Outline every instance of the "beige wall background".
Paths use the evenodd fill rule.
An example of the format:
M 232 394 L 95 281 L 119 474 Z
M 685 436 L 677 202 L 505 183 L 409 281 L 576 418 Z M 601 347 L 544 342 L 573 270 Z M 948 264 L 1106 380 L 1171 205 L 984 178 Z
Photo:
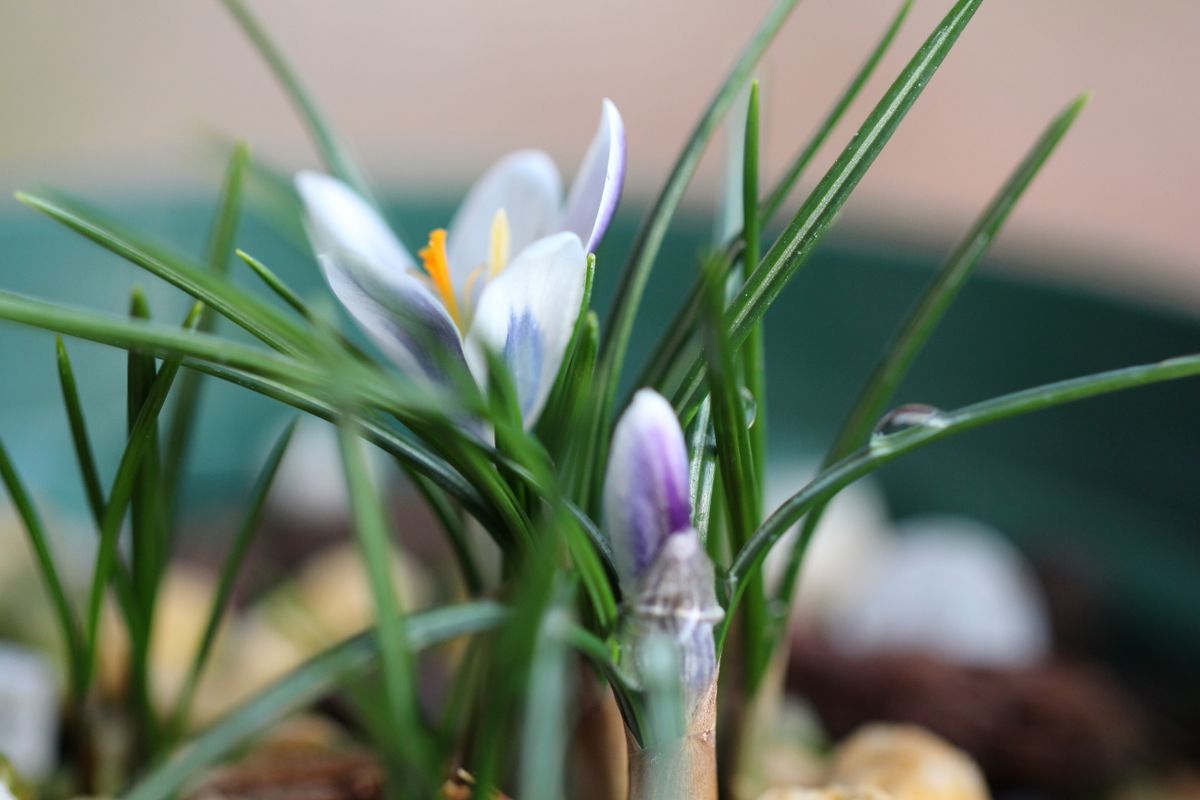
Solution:
M 1052 115 L 1082 89 L 1094 91 L 1092 104 L 1015 215 L 1000 247 L 1064 268 L 1053 255 L 1070 253 L 1071 278 L 1200 310 L 1200 154 L 1196 153 L 1200 126 L 1200 1 L 1181 0 L 988 0 L 866 181 L 847 212 L 852 225 L 947 240 L 966 226 Z M 769 5 L 768 0 L 534 0 L 407 2 L 253 0 L 252 4 L 376 179 L 418 191 L 462 185 L 500 154 L 520 146 L 544 146 L 570 173 L 591 135 L 602 96 L 611 96 L 621 108 L 630 134 L 630 195 L 647 197 L 659 185 L 702 107 Z M 0 190 L 49 181 L 104 195 L 215 183 L 215 164 L 200 155 L 207 131 L 244 137 L 260 155 L 291 167 L 315 162 L 305 134 L 267 71 L 216 0 L 0 0 Z M 772 177 L 813 128 L 885 27 L 898 0 L 803 0 L 764 63 L 767 171 Z M 919 0 L 891 54 L 835 139 L 842 145 L 890 80 L 950 6 L 951 0 Z M 710 205 L 718 159 L 709 159 L 689 202 Z M 827 165 L 839 148 L 831 147 L 816 168 Z

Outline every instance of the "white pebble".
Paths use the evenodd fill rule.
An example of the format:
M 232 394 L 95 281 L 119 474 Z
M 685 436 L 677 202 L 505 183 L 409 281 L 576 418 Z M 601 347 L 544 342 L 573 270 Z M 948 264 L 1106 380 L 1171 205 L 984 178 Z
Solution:
M 0 752 L 6 756 L 18 773 L 33 779 L 45 778 L 52 768 L 57 740 L 59 715 L 59 690 L 54 667 L 45 657 L 29 649 L 8 643 L 0 643 Z M 0 800 L 9 800 L 1 794 Z
M 1051 631 L 1044 600 L 1031 572 L 1018 551 L 998 532 L 980 523 L 962 517 L 938 516 L 914 519 L 901 525 L 897 539 L 872 581 L 858 593 L 856 602 L 849 604 L 830 629 L 831 638 L 844 650 L 856 654 L 898 649 L 927 651 L 959 664 L 1004 668 L 1026 666 L 1044 660 L 1051 648 Z

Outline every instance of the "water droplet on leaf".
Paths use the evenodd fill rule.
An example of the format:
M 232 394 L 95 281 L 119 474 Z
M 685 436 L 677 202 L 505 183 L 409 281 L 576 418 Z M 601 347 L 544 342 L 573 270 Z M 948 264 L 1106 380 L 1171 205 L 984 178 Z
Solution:
M 941 427 L 945 425 L 942 411 L 934 406 L 914 403 L 900 406 L 892 410 L 883 416 L 876 425 L 872 433 L 873 440 L 885 437 L 916 427 Z
M 743 412 L 747 429 L 751 428 L 754 424 L 756 420 L 758 403 L 756 399 L 748 387 L 742 386 L 740 392 L 743 405 Z

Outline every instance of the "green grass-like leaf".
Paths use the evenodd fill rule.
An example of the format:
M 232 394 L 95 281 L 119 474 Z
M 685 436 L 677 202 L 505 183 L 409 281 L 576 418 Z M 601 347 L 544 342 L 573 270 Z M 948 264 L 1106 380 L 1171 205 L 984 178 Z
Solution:
M 199 401 L 202 375 L 188 370 L 181 379 L 166 438 L 163 460 L 164 505 L 168 509 L 169 517 L 173 517 L 193 430 Z M 242 142 L 234 146 L 227 168 L 208 244 L 207 265 L 214 274 L 225 276 L 233 253 L 241 214 L 244 182 L 249 155 L 248 147 Z M 216 315 L 210 310 L 205 309 L 198 326 L 199 331 L 211 332 L 216 326 Z
M 617 290 L 604 344 L 599 357 L 597 387 L 601 393 L 597 411 L 598 422 L 592 434 L 595 452 L 601 456 L 607 450 L 608 422 L 634 323 L 648 279 L 670 223 L 697 168 L 704 150 L 739 93 L 749 80 L 754 68 L 796 5 L 799 0 L 776 0 L 717 92 L 691 134 L 645 221 L 634 245 L 632 253 Z
M 853 191 L 906 115 L 972 18 L 982 0 L 959 0 L 910 61 L 802 206 L 790 224 L 746 281 L 745 286 L 730 306 L 726 319 L 733 345 L 739 348 L 770 305 L 811 254 L 833 222 Z M 689 418 L 700 400 L 705 364 L 698 358 L 692 365 L 675 397 L 675 404 L 685 418 Z
M 84 484 L 85 495 L 98 532 L 102 526 L 106 503 L 103 486 L 95 460 L 72 363 L 64 341 L 61 336 L 56 338 L 56 363 L 78 468 Z M 131 625 L 135 615 L 133 609 L 135 602 L 132 579 L 125 565 L 118 560 L 114 573 L 117 596 L 127 625 Z
M 702 541 L 707 541 L 716 470 L 716 449 L 713 443 L 715 439 L 711 416 L 711 399 L 705 398 L 692 421 L 688 436 L 689 464 L 689 484 L 691 504 L 693 511 L 693 523 Z
M 244 251 L 238 249 L 236 254 L 255 274 L 264 284 L 268 288 L 286 304 L 306 319 L 311 320 L 315 317 L 306 304 L 295 291 L 290 288 L 276 273 L 260 261 Z
M 194 697 L 233 592 L 236 580 L 260 526 L 269 492 L 295 430 L 296 423 L 294 419 L 284 430 L 275 443 L 254 485 L 246 513 L 220 569 L 217 587 L 203 632 L 176 703 L 172 726 L 173 738 L 179 736 L 186 729 Z
M 865 86 L 896 38 L 912 7 L 913 0 L 904 0 L 882 36 L 809 140 L 793 159 L 788 168 L 767 197 L 762 201 L 760 214 L 764 222 L 772 219 L 782 206 L 815 156 L 827 141 Z M 756 264 L 757 260 L 750 260 L 750 264 Z
M 69 677 L 74 702 L 82 698 L 85 687 L 85 648 L 75 613 L 69 600 L 43 523 L 2 442 L 0 442 L 0 478 L 4 482 L 13 505 L 24 526 L 40 572 L 48 593 L 68 656 Z
M 901 382 L 946 312 L 981 261 L 1018 201 L 1086 106 L 1089 96 L 1085 94 L 1075 99 L 1049 125 L 925 289 L 897 331 L 857 397 L 824 462 L 825 466 L 844 457 L 866 441 L 875 423 L 886 410 Z M 780 610 L 789 608 L 807 548 L 819 522 L 824 506 L 820 505 L 809 513 L 794 544 L 777 593 Z
M 754 407 L 754 417 L 747 436 L 749 458 L 756 484 L 753 509 L 756 516 L 763 514 L 762 502 L 763 488 L 766 473 L 767 419 L 766 369 L 764 331 L 761 322 L 751 330 L 743 349 L 741 363 L 745 386 Z M 746 114 L 741 189 L 744 250 L 741 258 L 744 265 L 756 265 L 759 261 L 761 232 L 763 219 L 759 213 L 759 170 L 760 128 L 759 85 L 755 80 L 752 87 Z
M 763 226 L 778 212 L 813 160 L 860 94 L 893 42 L 908 14 L 913 0 L 905 0 L 882 37 L 812 136 L 801 149 L 768 195 L 759 205 L 758 216 Z M 650 386 L 663 389 L 671 366 L 676 364 L 696 330 L 702 306 L 701 283 L 697 282 L 692 291 L 669 324 L 636 383 L 637 387 Z M 715 258 L 720 258 L 724 269 L 729 269 L 735 264 L 746 241 L 743 231 L 733 238 Z M 742 259 L 753 266 L 759 261 Z
M 110 490 L 101 524 L 100 539 L 85 620 L 85 639 L 87 647 L 83 684 L 89 686 L 95 664 L 98 645 L 99 620 L 104 597 L 118 559 L 117 544 L 122 522 L 135 490 L 143 460 L 150 449 L 156 446 L 155 433 L 159 416 L 179 369 L 180 359 L 176 357 L 165 360 L 146 393 L 132 426 Z M 144 653 L 152 608 L 136 605 L 128 612 L 132 650 Z M 184 325 L 193 325 L 197 322 L 200 310 L 198 305 Z
M 306 124 L 322 157 L 332 174 L 348 184 L 370 202 L 378 205 L 367 181 L 347 149 L 341 142 L 290 64 L 262 26 L 241 0 L 221 0 L 225 6 L 268 64 Z
M 23 193 L 16 193 L 19 201 L 47 215 L 117 255 L 175 286 L 229 319 L 275 350 L 291 354 L 313 349 L 314 334 L 302 327 L 259 299 L 242 291 L 221 276 L 189 263 L 184 259 L 168 254 L 161 248 L 151 252 L 106 226 L 103 221 L 92 218 L 82 209 L 74 209 L 64 204 Z
M 165 524 L 160 503 L 162 499 L 159 483 L 161 465 L 157 421 L 148 432 L 149 442 L 137 473 L 130 500 L 130 517 L 132 566 L 139 607 L 146 609 L 153 608 L 160 569 L 165 563 Z M 127 354 L 127 434 L 131 434 L 143 406 L 149 398 L 157 373 L 155 356 L 133 348 Z M 130 318 L 149 321 L 151 312 L 142 290 L 135 289 L 131 298 Z
M 725 292 L 722 275 L 714 270 L 708 274 L 708 314 L 703 330 L 708 369 L 708 384 L 716 442 L 715 447 L 725 506 L 730 553 L 743 547 L 758 524 L 759 480 L 755 472 L 737 361 L 722 326 Z M 767 628 L 767 608 L 761 573 L 746 578 L 752 584 L 743 591 L 747 601 L 741 618 L 744 688 L 751 688 L 765 668 L 763 645 Z M 728 614 L 717 639 L 723 643 L 725 630 L 733 623 L 733 615 Z
M 145 431 L 146 443 L 139 463 L 135 468 L 129 503 L 132 579 L 136 606 L 140 613 L 126 616 L 128 621 L 137 620 L 142 630 L 131 632 L 130 681 L 137 726 L 135 746 L 141 757 L 153 757 L 164 743 L 159 728 L 150 693 L 149 639 L 160 575 L 166 563 L 166 524 L 159 481 L 161 474 L 158 425 L 156 418 Z M 157 376 L 157 366 L 154 356 L 132 348 L 127 354 L 127 434 L 132 437 L 143 407 L 153 401 L 152 394 Z M 141 289 L 135 289 L 131 297 L 130 318 L 148 321 L 152 313 Z M 198 305 L 191 321 L 198 323 L 200 315 Z M 114 562 L 113 575 L 120 575 L 119 566 Z
M 944 438 L 1015 417 L 1089 398 L 1138 387 L 1200 375 L 1200 353 L 1080 377 L 1028 389 L 990 399 L 952 411 L 938 413 L 933 424 L 919 425 L 872 441 L 869 446 L 827 468 L 773 512 L 734 559 L 727 576 L 727 589 L 733 606 L 739 596 L 747 575 L 758 569 L 771 546 L 809 510 L 833 496 L 838 490 L 900 456 Z
M 568 710 L 571 704 L 570 690 L 573 683 L 569 678 L 569 648 L 562 631 L 568 618 L 571 594 L 562 587 L 554 604 L 543 617 L 530 666 L 528 679 L 532 690 L 527 692 L 524 704 L 519 766 L 519 796 L 528 800 L 557 800 L 565 795 L 566 757 L 569 743 Z
M 259 736 L 288 715 L 305 707 L 372 663 L 378 656 L 378 643 L 373 629 L 349 639 L 312 658 L 250 699 L 179 749 L 168 759 L 150 770 L 122 796 L 122 800 L 160 800 L 173 796 L 194 776 Z M 480 601 L 414 614 L 405 625 L 406 647 L 413 653 L 436 644 L 494 628 L 508 617 L 508 609 L 489 601 Z
M 369 474 L 361 441 L 352 422 L 344 421 L 339 426 L 339 441 L 356 534 L 375 605 L 381 661 L 381 671 L 388 716 L 390 740 L 379 744 L 400 760 L 393 766 L 414 787 L 426 784 L 431 777 L 427 772 L 432 760 L 431 742 L 425 732 L 418 703 L 415 660 L 406 635 L 406 618 L 402 612 L 391 570 L 394 553 L 387 521 Z
M 393 374 L 343 358 L 335 363 L 336 345 L 325 351 L 328 357 L 319 366 L 310 360 L 290 357 L 212 335 L 153 323 L 127 320 L 82 309 L 70 308 L 0 290 L 0 318 L 125 349 L 143 349 L 160 356 L 190 358 L 216 365 L 229 366 L 310 390 L 352 398 L 366 405 L 376 406 L 407 419 L 416 418 L 443 420 L 456 408 L 459 399 L 402 381 Z
M 63 338 L 59 335 L 56 339 L 57 368 L 77 463 L 83 481 L 87 503 L 98 525 L 102 518 L 105 503 L 103 487 L 95 461 L 82 404 L 72 364 Z
M 275 295 L 307 321 L 322 327 L 327 324 L 273 271 L 263 263 L 239 248 L 235 253 Z M 365 361 L 370 360 L 357 345 L 339 331 L 333 331 L 333 336 L 346 351 Z
M 539 547 L 530 550 L 525 558 L 509 567 L 513 572 L 511 614 L 491 641 L 485 656 L 487 664 L 478 716 L 475 721 L 477 732 L 472 746 L 468 769 L 477 779 L 476 796 L 489 797 L 499 778 L 507 756 L 512 750 L 512 728 L 521 708 L 523 697 L 541 688 L 530 685 L 530 671 L 545 617 L 554 597 L 558 542 L 552 534 L 554 527 L 550 523 L 537 532 Z M 563 514 L 560 506 L 553 518 L 562 521 Z

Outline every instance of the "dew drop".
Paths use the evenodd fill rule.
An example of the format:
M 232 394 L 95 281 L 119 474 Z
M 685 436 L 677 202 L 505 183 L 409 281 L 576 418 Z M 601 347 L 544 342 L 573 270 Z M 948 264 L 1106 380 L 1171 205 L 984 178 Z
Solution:
M 742 386 L 740 389 L 741 398 L 743 406 L 743 412 L 747 429 L 751 428 L 756 421 L 758 405 L 756 399 L 748 387 Z
M 941 410 L 933 406 L 915 403 L 900 406 L 886 413 L 877 423 L 872 433 L 872 440 L 880 439 L 915 427 L 924 427 L 939 428 L 946 424 Z

